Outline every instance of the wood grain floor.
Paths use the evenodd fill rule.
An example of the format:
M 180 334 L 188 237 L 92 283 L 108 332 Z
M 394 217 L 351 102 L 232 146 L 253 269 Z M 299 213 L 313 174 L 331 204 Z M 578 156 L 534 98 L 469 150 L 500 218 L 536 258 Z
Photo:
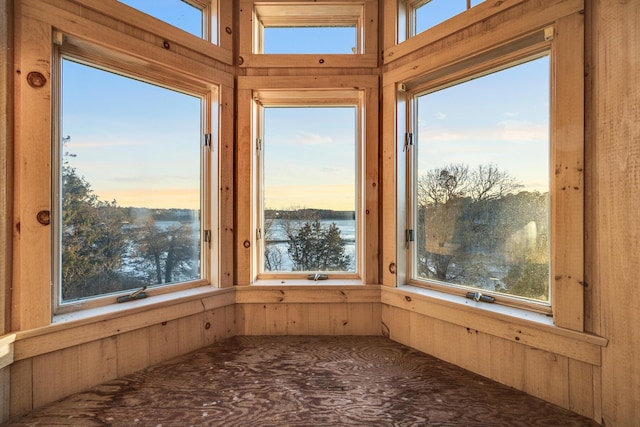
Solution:
M 382 337 L 290 337 L 238 336 L 69 397 L 8 422 L 9 426 L 60 425 L 87 426 L 415 426 L 596 426 L 593 421 L 505 386 L 499 384 Z

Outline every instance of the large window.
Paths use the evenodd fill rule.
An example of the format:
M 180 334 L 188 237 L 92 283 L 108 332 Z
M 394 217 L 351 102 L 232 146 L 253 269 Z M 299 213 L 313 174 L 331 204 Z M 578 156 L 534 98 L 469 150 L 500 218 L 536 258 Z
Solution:
M 302 272 L 307 273 L 355 273 L 358 256 L 358 228 L 359 222 L 357 205 L 359 197 L 357 155 L 359 151 L 357 106 L 328 106 L 309 105 L 285 107 L 267 106 L 262 108 L 261 175 L 261 195 L 259 203 L 262 208 L 262 273 Z
M 363 191 L 362 186 L 363 148 L 362 93 L 358 91 L 311 90 L 301 94 L 290 91 L 253 91 L 255 111 L 256 147 L 255 161 L 256 235 L 255 268 L 259 279 L 281 278 L 294 279 L 360 279 L 362 266 Z
M 124 295 L 145 287 L 151 289 L 178 284 L 195 285 L 208 277 L 206 267 L 208 245 L 201 243 L 211 235 L 204 227 L 203 216 L 210 214 L 205 203 L 208 147 L 203 144 L 205 130 L 209 125 L 205 116 L 208 95 L 180 92 L 118 74 L 63 56 L 61 60 L 60 96 L 61 109 L 54 184 L 57 189 L 55 202 L 57 206 L 54 242 L 56 297 L 55 304 L 59 309 L 110 295 L 105 301 L 116 301 L 116 295 Z
M 413 169 L 410 202 L 410 227 L 407 232 L 407 240 L 411 242 L 411 276 L 414 283 L 436 285 L 489 294 L 527 299 L 540 304 L 550 303 L 550 129 L 549 123 L 550 93 L 550 65 L 548 55 L 543 56 L 504 69 L 496 70 L 459 82 L 417 93 L 414 99 L 414 146 L 410 156 Z

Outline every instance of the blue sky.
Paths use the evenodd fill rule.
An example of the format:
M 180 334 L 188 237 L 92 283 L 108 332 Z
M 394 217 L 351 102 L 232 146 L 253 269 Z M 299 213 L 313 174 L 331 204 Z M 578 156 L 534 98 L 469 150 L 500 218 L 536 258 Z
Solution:
M 101 199 L 117 201 L 120 206 L 169 207 L 199 209 L 199 161 L 201 138 L 200 99 L 65 61 L 64 67 L 62 136 L 72 136 L 64 150 L 77 155 L 68 161 L 84 176 Z M 545 58 L 519 67 L 517 75 L 507 71 L 428 95 L 420 99 L 418 124 L 420 166 L 422 170 L 462 160 L 472 165 L 492 162 L 507 170 L 530 189 L 544 190 L 548 185 L 549 61 Z M 266 205 L 277 209 L 292 206 L 352 210 L 355 206 L 355 171 L 356 159 L 354 110 L 347 108 L 292 109 L 272 108 L 267 111 L 265 143 L 266 168 L 274 174 L 267 177 Z M 355 40 L 353 29 L 335 28 L 330 31 L 314 30 L 305 35 L 289 30 L 274 30 L 266 44 L 273 51 L 294 51 L 301 48 L 326 52 L 350 50 Z M 201 17 L 196 9 L 178 0 L 125 0 L 129 4 L 194 34 L 201 34 Z M 466 0 L 433 0 L 421 9 L 433 13 L 433 19 L 453 16 L 466 8 Z

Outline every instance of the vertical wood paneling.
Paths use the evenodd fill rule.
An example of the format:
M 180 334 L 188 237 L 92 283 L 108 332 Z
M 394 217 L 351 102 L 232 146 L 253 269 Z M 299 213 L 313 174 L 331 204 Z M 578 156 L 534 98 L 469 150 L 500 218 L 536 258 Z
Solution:
M 553 173 L 551 195 L 551 228 L 554 234 L 551 244 L 551 272 L 554 321 L 557 326 L 580 331 L 584 330 L 584 156 L 584 17 L 581 13 L 558 19 L 552 49 L 552 80 L 551 165 Z
M 13 417 L 23 414 L 33 409 L 33 359 L 28 359 L 15 362 L 9 367 L 10 371 L 10 416 Z
M 182 354 L 190 352 L 204 346 L 204 317 L 202 313 L 200 313 L 190 316 L 181 318 L 177 320 L 177 327 L 178 337 L 177 341 L 178 353 Z
M 149 350 L 149 332 L 148 328 L 144 328 L 118 335 L 116 339 L 117 353 L 117 376 L 124 376 L 144 368 L 150 365 Z
M 365 109 L 366 113 L 364 141 L 365 157 L 364 171 L 365 199 L 364 207 L 365 211 L 364 219 L 365 223 L 364 230 L 365 234 L 364 238 L 366 243 L 364 257 L 366 269 L 363 278 L 365 284 L 378 284 L 380 280 L 379 275 L 379 266 L 380 262 L 379 253 L 379 197 L 380 193 L 379 170 L 379 134 L 378 119 L 379 93 L 376 87 L 375 89 L 366 89 Z
M 104 339 L 42 355 L 33 358 L 33 406 L 36 408 L 61 398 L 117 377 L 116 348 L 115 338 Z
M 382 285 L 395 286 L 397 282 L 396 275 L 397 268 L 396 251 L 396 231 L 397 223 L 396 200 L 396 181 L 396 102 L 396 95 L 395 84 L 383 86 L 382 95 L 381 114 L 382 118 L 381 129 L 381 191 L 382 195 L 381 208 L 381 231 L 380 244 L 381 268 L 380 277 Z
M 524 363 L 525 346 L 497 337 L 490 336 L 488 340 L 490 351 L 490 368 L 488 377 L 507 385 L 522 390 L 524 386 Z
M 14 213 L 13 280 L 12 329 L 23 330 L 48 325 L 51 319 L 50 268 L 51 228 L 40 224 L 36 218 L 39 211 L 50 211 L 51 165 L 51 63 L 51 27 L 39 21 L 23 17 L 16 24 L 16 44 L 17 56 L 15 90 L 15 113 L 14 166 L 15 178 Z M 31 87 L 27 80 L 29 73 L 40 73 L 45 79 L 42 87 Z M 38 118 L 39 127 L 32 126 L 34 117 Z
M 640 27 L 637 22 L 640 15 L 640 1 L 591 2 L 594 43 L 592 48 L 594 80 L 593 92 L 590 96 L 594 127 L 592 142 L 595 146 L 595 167 L 593 173 L 596 178 L 594 193 L 595 221 L 598 232 L 595 244 L 598 267 L 597 285 L 601 296 L 602 334 L 609 339 L 609 345 L 602 351 L 602 421 L 607 426 L 636 426 L 640 419 L 640 371 L 639 367 L 640 343 L 640 295 L 638 291 L 638 272 L 640 268 L 640 229 L 638 220 L 640 209 L 640 101 Z
M 13 2 L 9 0 L 0 0 L 0 178 L 0 239 L 0 312 L 0 336 L 10 330 L 11 307 L 10 300 L 11 266 L 12 209 L 13 158 L 13 148 L 10 141 L 13 141 L 13 57 L 10 53 L 14 51 L 12 40 L 13 29 L 12 8 Z M 5 411 L 0 410 L 0 423 L 3 419 L 2 413 L 8 413 L 8 404 L 4 405 L 4 401 L 0 399 L 0 405 L 4 407 Z M 3 377 L 0 387 L 6 385 Z M 8 370 L 5 374 L 8 381 Z M 7 397 L 8 393 L 2 396 Z
M 219 165 L 219 231 L 219 264 L 218 273 L 221 287 L 233 287 L 233 273 L 234 253 L 231 249 L 234 245 L 234 172 L 235 128 L 231 125 L 234 121 L 234 88 L 221 85 L 220 92 L 220 123 L 218 123 L 220 135 L 218 159 Z
M 244 213 L 237 217 L 235 246 L 235 260 L 236 264 L 235 277 L 236 285 L 249 285 L 253 280 L 251 260 L 251 245 L 255 244 L 252 229 L 251 215 L 246 213 L 252 212 L 252 161 L 255 147 L 252 141 L 253 135 L 251 130 L 252 110 L 252 103 L 251 90 L 237 90 L 237 108 L 238 114 L 236 148 L 236 188 L 235 207 L 237 213 Z
M 565 408 L 569 408 L 568 376 L 568 358 L 548 352 L 526 347 L 524 357 L 524 370 L 525 374 L 523 391 L 527 393 L 558 405 Z
M 568 359 L 569 378 L 569 409 L 575 412 L 590 418 L 594 418 L 594 394 L 586 392 L 592 389 L 594 385 L 593 374 L 593 365 L 579 361 Z
M 178 322 L 174 320 L 166 322 L 149 327 L 149 361 L 151 365 L 153 365 L 172 358 L 180 354 L 178 346 Z
M 289 304 L 288 313 L 288 335 L 304 335 L 309 329 L 309 312 L 305 308 L 305 304 Z
M 231 336 L 235 335 L 235 307 L 231 305 L 208 311 L 203 314 L 204 330 L 203 334 L 204 344 L 206 346 L 222 340 Z

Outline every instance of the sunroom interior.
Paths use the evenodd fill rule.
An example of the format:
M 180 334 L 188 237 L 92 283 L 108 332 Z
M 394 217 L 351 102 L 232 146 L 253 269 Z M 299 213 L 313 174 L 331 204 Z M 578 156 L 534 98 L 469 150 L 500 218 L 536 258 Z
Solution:
M 640 298 L 634 271 L 639 270 L 640 148 L 640 2 L 583 0 L 466 0 L 416 0 L 175 0 L 162 8 L 137 0 L 0 0 L 0 309 L 0 424 L 73 394 L 234 337 L 261 336 L 380 336 L 608 426 L 634 426 L 640 421 Z

